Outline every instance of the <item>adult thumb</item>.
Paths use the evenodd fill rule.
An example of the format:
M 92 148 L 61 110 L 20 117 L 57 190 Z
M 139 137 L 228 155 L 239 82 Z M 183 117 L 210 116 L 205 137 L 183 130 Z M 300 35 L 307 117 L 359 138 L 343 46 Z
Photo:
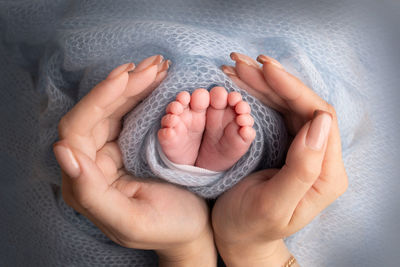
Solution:
M 101 199 L 102 194 L 107 190 L 108 186 L 103 174 L 93 160 L 79 150 L 73 149 L 69 146 L 66 140 L 61 140 L 54 144 L 53 150 L 57 160 L 61 168 L 67 176 L 63 182 L 63 190 L 68 190 L 68 198 L 72 199 L 81 206 L 85 208 L 93 205 L 93 203 L 97 203 L 97 199 Z
M 279 172 L 271 179 L 267 181 L 265 185 L 270 195 L 276 202 L 280 204 L 281 208 L 288 211 L 294 211 L 300 201 L 308 191 L 320 175 L 324 158 L 332 120 L 331 114 L 324 111 L 316 110 L 313 119 L 305 124 L 300 130 L 294 139 L 289 149 L 285 164 Z

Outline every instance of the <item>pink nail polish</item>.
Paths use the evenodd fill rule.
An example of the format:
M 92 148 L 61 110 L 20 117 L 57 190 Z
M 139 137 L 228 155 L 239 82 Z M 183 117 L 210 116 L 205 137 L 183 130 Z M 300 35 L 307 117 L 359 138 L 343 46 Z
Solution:
M 264 55 L 260 55 L 257 57 L 257 61 L 261 63 L 262 64 L 270 64 L 278 68 L 283 70 L 284 69 L 282 65 L 276 60 L 270 57 Z
M 330 113 L 320 110 L 316 110 L 314 113 L 314 117 L 309 127 L 305 142 L 306 146 L 315 151 L 320 151 L 325 143 L 328 137 L 331 125 L 332 120 L 332 116 Z
M 135 68 L 135 64 L 133 63 L 129 63 L 125 71 L 129 72 L 134 70 Z
M 165 60 L 167 61 L 164 61 L 158 65 L 158 73 L 168 70 L 171 64 L 171 61 L 169 60 Z
M 251 58 L 247 56 L 236 52 L 232 52 L 230 55 L 231 59 L 237 62 L 238 63 L 243 63 L 249 66 L 255 67 L 256 68 L 260 68 L 260 67 L 256 61 Z
M 155 65 L 158 65 L 164 61 L 164 60 L 163 56 L 159 55 L 157 55 L 145 59 L 137 65 L 137 66 L 133 72 L 138 72 L 143 71 Z
M 237 76 L 237 74 L 234 68 L 231 66 L 222 65 L 221 68 L 224 73 L 229 76 Z

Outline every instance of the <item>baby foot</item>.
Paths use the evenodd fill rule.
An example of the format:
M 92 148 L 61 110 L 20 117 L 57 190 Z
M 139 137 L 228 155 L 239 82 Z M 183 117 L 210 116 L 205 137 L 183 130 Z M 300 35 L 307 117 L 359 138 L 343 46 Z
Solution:
M 210 106 L 207 110 L 205 131 L 196 163 L 196 166 L 215 171 L 223 171 L 228 169 L 232 166 L 246 153 L 255 137 L 256 133 L 252 127 L 254 123 L 254 119 L 250 114 L 251 109 L 247 102 L 243 101 L 240 93 L 236 92 L 229 93 L 222 87 L 214 87 L 210 92 Z
M 205 127 L 206 119 L 206 111 L 210 103 L 210 96 L 208 91 L 204 89 L 197 89 L 192 93 L 192 97 L 188 92 L 182 92 L 177 95 L 176 100 L 172 102 L 167 106 L 166 111 L 167 115 L 162 118 L 161 125 L 162 128 L 158 131 L 158 139 L 164 153 L 168 158 L 171 161 L 178 164 L 194 165 L 195 161 L 198 156 L 199 149 Z

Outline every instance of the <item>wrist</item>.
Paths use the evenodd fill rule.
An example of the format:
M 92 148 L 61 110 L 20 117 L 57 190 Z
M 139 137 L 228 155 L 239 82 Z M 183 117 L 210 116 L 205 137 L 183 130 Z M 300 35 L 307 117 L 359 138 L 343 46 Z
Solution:
M 245 266 L 266 266 L 266 267 L 270 266 L 274 267 L 279 266 L 284 266 L 291 256 L 291 253 L 290 253 L 282 239 L 278 240 L 272 241 L 265 243 L 259 243 L 255 242 L 251 244 L 244 243 L 230 244 L 224 244 L 216 240 L 218 250 L 225 263 L 228 267 Z M 293 267 L 299 265 L 291 265 Z
M 195 240 L 185 243 L 173 246 L 170 248 L 157 250 L 156 252 L 159 257 L 159 267 L 167 267 L 172 266 L 176 267 L 185 266 L 216 266 L 217 262 L 217 253 L 212 232 L 211 227 L 210 227 Z

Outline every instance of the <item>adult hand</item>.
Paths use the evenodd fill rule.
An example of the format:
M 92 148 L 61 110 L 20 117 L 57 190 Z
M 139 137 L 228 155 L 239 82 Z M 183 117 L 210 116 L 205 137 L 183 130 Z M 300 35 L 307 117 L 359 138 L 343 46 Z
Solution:
M 231 57 L 236 63 L 235 67 L 223 66 L 223 70 L 238 86 L 252 94 L 266 104 L 280 111 L 284 117 L 290 132 L 294 137 L 288 152 L 285 164 L 281 169 L 268 169 L 250 175 L 220 197 L 213 208 L 212 219 L 214 235 L 219 252 L 228 266 L 280 266 L 289 259 L 290 255 L 282 240 L 299 230 L 309 223 L 312 219 L 345 191 L 347 187 L 347 177 L 342 159 L 340 138 L 337 119 L 334 108 L 296 78 L 284 70 L 280 63 L 273 59 L 262 55 L 257 58 L 262 67 L 254 60 L 242 54 L 232 53 Z
M 215 265 L 216 255 L 211 228 L 208 208 L 204 200 L 177 186 L 148 179 L 139 179 L 126 172 L 123 165 L 122 156 L 117 141 L 121 128 L 122 117 L 134 107 L 166 77 L 170 61 L 164 61 L 163 57 L 158 55 L 143 60 L 136 68 L 132 63 L 119 66 L 110 73 L 107 78 L 95 87 L 60 120 L 59 127 L 60 140 L 54 146 L 54 152 L 62 170 L 62 191 L 65 202 L 73 208 L 88 218 L 113 241 L 128 248 L 153 249 L 159 254 L 161 266 L 192 266 Z

